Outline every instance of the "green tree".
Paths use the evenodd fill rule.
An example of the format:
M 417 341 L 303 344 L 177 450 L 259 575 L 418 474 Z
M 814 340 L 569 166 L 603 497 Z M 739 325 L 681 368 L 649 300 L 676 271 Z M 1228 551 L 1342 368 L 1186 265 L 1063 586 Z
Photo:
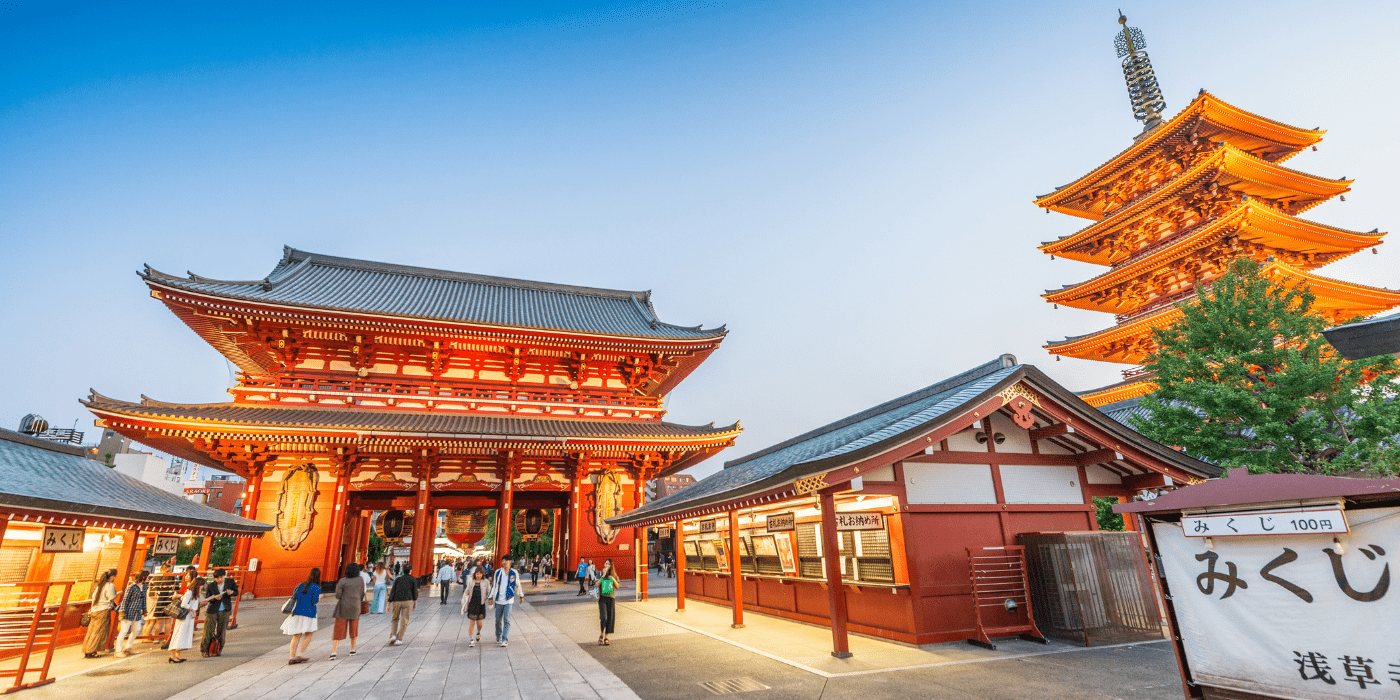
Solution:
M 1313 308 L 1315 298 L 1305 286 L 1284 285 L 1265 276 L 1256 262 L 1239 258 L 1198 302 L 1181 305 L 1182 319 L 1154 333 L 1158 346 L 1144 367 L 1155 374 L 1156 393 L 1139 401 L 1146 413 L 1132 420 L 1134 427 L 1155 441 L 1179 447 L 1190 455 L 1226 467 L 1247 467 L 1253 473 L 1290 472 L 1298 473 L 1392 475 L 1400 464 L 1396 436 L 1400 431 L 1400 403 L 1395 400 L 1400 367 L 1392 355 L 1350 362 L 1335 352 L 1319 332 L 1333 324 Z
M 1101 531 L 1121 531 L 1125 530 L 1123 516 L 1113 512 L 1112 506 L 1118 503 L 1117 499 L 1109 497 L 1093 497 L 1093 501 L 1096 508 L 1098 526 Z

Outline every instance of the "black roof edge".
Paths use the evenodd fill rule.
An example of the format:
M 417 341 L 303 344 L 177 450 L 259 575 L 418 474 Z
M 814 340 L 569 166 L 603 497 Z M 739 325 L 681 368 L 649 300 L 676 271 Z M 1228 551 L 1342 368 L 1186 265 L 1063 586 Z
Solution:
M 46 440 L 5 429 L 0 427 L 0 439 L 46 450 L 77 456 L 86 456 L 86 451 L 83 447 Z
M 1006 353 L 992 360 L 955 376 L 897 398 L 887 401 L 876 406 L 809 431 L 774 445 L 725 463 L 725 468 L 738 465 L 808 440 L 818 436 L 870 418 L 898 407 L 970 382 L 1007 367 L 1006 361 L 1009 357 L 1014 367 L 1015 357 Z
M 150 512 L 75 503 L 50 499 L 0 494 L 0 504 L 16 508 L 50 511 L 56 513 L 67 513 L 79 516 L 101 517 L 130 520 L 147 523 L 184 526 L 195 528 L 251 533 L 262 533 L 272 530 L 274 525 L 257 521 L 248 521 L 248 524 L 238 523 L 230 523 L 177 516 L 162 516 L 156 517 Z

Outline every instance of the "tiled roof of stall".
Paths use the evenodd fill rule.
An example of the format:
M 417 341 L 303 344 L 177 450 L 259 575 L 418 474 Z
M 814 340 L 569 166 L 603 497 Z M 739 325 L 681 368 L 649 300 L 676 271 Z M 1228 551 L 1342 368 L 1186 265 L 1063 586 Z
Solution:
M 559 438 L 630 439 L 687 439 L 723 436 L 739 432 L 738 426 L 716 427 L 712 425 L 688 426 L 659 421 L 588 418 L 543 418 L 452 413 L 444 411 L 363 410 L 347 407 L 268 407 L 228 403 L 200 404 L 178 404 L 147 400 L 139 403 L 116 400 L 94 393 L 83 404 L 95 411 L 106 411 L 132 417 L 208 424 L 210 428 L 241 426 L 278 429 L 365 430 L 422 434 L 427 433 L 506 438 L 516 436 Z
M 855 451 L 925 424 L 975 398 L 1015 372 L 1018 366 L 1006 363 L 1000 358 L 967 372 L 798 436 L 768 448 L 726 463 L 724 469 L 671 496 L 664 497 L 626 514 L 627 518 L 670 509 L 679 504 L 694 502 L 698 505 L 710 497 L 761 483 L 797 467 Z
M 961 374 L 725 464 L 725 469 L 683 490 L 609 520 L 614 526 L 624 526 L 664 514 L 677 513 L 754 493 L 862 459 L 895 442 L 910 431 L 930 429 L 942 419 L 956 415 L 958 410 L 1015 382 L 1025 380 L 1060 403 L 1071 407 L 1106 431 L 1169 464 L 1201 476 L 1216 476 L 1219 468 L 1194 459 L 1148 439 L 1116 421 L 1103 420 L 1105 416 L 1032 366 L 1016 364 L 1014 356 L 1005 355 Z
M 81 448 L 53 443 L 0 428 L 0 506 L 90 517 L 118 519 L 169 526 L 222 531 L 234 534 L 258 534 L 271 529 L 271 525 L 247 519 L 194 502 L 122 474 L 102 464 L 84 457 Z
M 238 281 L 213 280 L 189 273 L 188 278 L 165 274 L 148 266 L 139 274 L 150 284 L 188 292 L 250 302 L 419 319 L 657 339 L 698 339 L 723 337 L 725 328 L 683 327 L 661 322 L 652 307 L 649 291 L 621 291 L 529 281 L 336 257 L 286 248 L 281 261 L 268 276 L 260 280 Z

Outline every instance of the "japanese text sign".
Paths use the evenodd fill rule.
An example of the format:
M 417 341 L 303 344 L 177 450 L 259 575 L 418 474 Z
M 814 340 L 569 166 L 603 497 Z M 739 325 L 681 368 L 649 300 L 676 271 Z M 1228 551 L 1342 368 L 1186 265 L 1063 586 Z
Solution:
M 180 537 L 175 536 L 158 536 L 150 551 L 150 556 L 155 557 L 171 556 L 176 554 L 179 546 Z
M 44 528 L 41 552 L 49 553 L 82 552 L 85 538 L 85 528 L 77 528 L 48 526 Z
M 873 530 L 884 530 L 884 516 L 880 513 L 835 513 L 836 531 Z
M 699 532 L 704 533 L 712 533 L 716 531 L 716 521 L 712 519 L 706 520 L 699 521 Z
M 1183 515 L 1181 523 L 1184 534 L 1188 537 L 1210 537 L 1315 534 L 1346 534 L 1348 529 L 1343 511 L 1337 508 L 1310 510 L 1270 511 L 1200 515 Z
M 1176 523 L 1153 523 L 1153 527 L 1193 683 L 1281 698 L 1333 699 L 1379 697 L 1387 687 L 1400 692 L 1400 648 L 1400 590 L 1391 592 L 1390 560 L 1400 553 L 1400 507 L 1346 511 L 1350 534 L 1300 533 L 1274 537 L 1216 537 L 1208 549 L 1206 540 L 1187 535 Z
M 767 532 L 789 532 L 795 530 L 795 515 L 792 511 L 787 513 L 771 514 L 766 517 L 765 524 Z

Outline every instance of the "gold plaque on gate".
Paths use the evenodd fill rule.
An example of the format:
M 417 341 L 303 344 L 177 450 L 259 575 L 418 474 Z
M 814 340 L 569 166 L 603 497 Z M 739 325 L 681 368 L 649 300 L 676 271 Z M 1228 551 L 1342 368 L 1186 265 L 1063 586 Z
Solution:
M 307 463 L 288 469 L 283 478 L 273 534 L 275 540 L 284 550 L 295 551 L 313 529 L 317 494 L 318 472 L 314 465 Z

